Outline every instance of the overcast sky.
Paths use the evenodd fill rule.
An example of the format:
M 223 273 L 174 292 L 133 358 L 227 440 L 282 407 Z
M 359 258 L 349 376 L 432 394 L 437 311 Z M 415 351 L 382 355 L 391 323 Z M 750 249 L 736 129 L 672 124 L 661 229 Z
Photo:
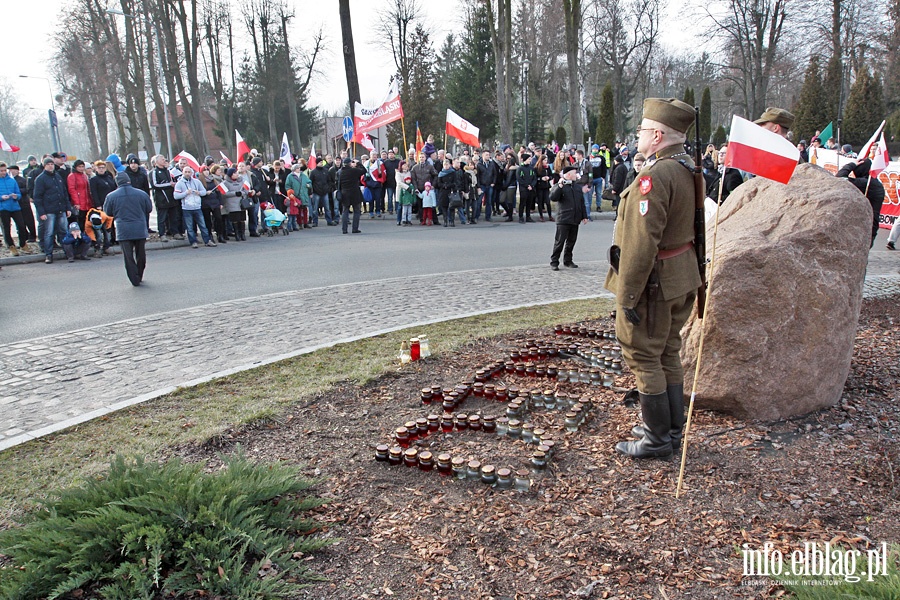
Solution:
M 45 119 L 50 100 L 46 82 L 39 79 L 20 79 L 20 74 L 49 78 L 46 62 L 54 51 L 49 41 L 54 29 L 65 25 L 68 3 L 58 0 L 37 0 L 37 7 L 33 4 L 14 13 L 4 28 L 4 59 L 0 61 L 0 77 L 5 77 L 14 87 L 21 101 L 24 120 Z M 339 110 L 347 105 L 347 91 L 341 50 L 341 37 L 337 0 L 327 0 L 315 4 L 315 11 L 307 10 L 314 3 L 298 0 L 287 0 L 295 5 L 297 18 L 293 21 L 292 44 L 303 45 L 310 41 L 312 32 L 323 24 L 328 44 L 320 58 L 325 74 L 312 84 L 311 103 L 327 111 Z M 374 105 L 383 100 L 391 74 L 395 71 L 390 52 L 376 43 L 369 23 L 375 18 L 373 12 L 383 1 L 350 0 L 354 38 L 363 104 Z M 428 21 L 435 31 L 432 42 L 437 50 L 447 33 L 456 31 L 461 27 L 462 5 L 452 0 L 448 2 L 428 1 L 423 3 Z M 668 43 L 678 43 L 686 37 L 678 19 L 663 17 L 661 21 L 664 37 Z M 236 26 L 240 26 L 239 10 L 235 9 Z M 59 93 L 58 87 L 52 82 L 53 94 Z M 66 125 L 61 114 L 61 128 Z M 679 13 L 670 7 L 669 12 Z

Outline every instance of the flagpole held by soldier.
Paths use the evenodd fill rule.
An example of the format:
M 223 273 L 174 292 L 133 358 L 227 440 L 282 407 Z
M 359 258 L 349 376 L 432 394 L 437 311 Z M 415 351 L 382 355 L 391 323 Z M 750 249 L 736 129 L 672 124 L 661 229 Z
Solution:
M 694 107 L 675 99 L 648 98 L 643 104 L 643 117 L 638 131 L 638 151 L 648 157 L 647 164 L 622 194 L 605 287 L 616 295 L 616 332 L 627 364 L 635 374 L 643 423 L 632 431 L 639 440 L 618 443 L 615 448 L 620 453 L 636 458 L 669 457 L 680 445 L 684 419 L 684 378 L 680 355 L 681 343 L 680 330 L 688 318 L 702 282 L 694 243 L 695 191 L 692 159 L 684 150 L 686 133 L 695 119 Z

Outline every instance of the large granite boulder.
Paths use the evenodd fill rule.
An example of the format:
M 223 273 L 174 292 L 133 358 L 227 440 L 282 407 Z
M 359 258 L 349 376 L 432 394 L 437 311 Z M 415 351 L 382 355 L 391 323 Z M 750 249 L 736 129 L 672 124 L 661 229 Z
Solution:
M 695 406 L 726 412 L 745 419 L 776 420 L 804 414 L 838 403 L 849 372 L 859 314 L 870 240 L 871 206 L 857 188 L 814 165 L 800 165 L 787 186 L 760 178 L 751 179 L 731 194 L 721 209 L 709 312 L 704 319 L 706 330 Z M 685 325 L 682 358 L 685 369 L 686 391 L 693 385 L 701 323 L 694 314 Z M 709 223 L 707 240 L 709 256 L 712 250 L 713 223 Z

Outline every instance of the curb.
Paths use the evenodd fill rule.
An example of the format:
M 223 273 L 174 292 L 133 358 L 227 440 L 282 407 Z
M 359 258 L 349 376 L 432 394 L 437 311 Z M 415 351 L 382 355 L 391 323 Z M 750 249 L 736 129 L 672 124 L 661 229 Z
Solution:
M 12 265 L 36 263 L 44 262 L 46 256 L 41 252 L 34 254 L 15 256 L 0 258 L 0 267 L 5 266 Z M 190 246 L 186 240 L 173 240 L 169 242 L 148 242 L 145 247 L 147 251 Z M 63 261 L 67 258 L 62 250 L 54 250 L 53 256 L 54 261 Z M 122 254 L 121 249 L 114 245 L 109 248 L 110 255 L 113 256 Z

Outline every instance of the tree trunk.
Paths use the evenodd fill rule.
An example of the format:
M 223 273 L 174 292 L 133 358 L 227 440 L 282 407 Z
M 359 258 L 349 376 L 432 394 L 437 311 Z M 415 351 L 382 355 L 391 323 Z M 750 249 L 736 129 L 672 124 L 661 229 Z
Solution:
M 497 0 L 497 10 L 495 11 L 492 4 L 492 0 L 486 0 L 488 10 L 490 14 L 490 34 L 495 60 L 497 95 L 497 107 L 501 142 L 512 143 L 512 101 L 511 78 L 511 0 Z
M 342 35 L 343 53 L 348 90 L 348 99 L 351 113 L 354 108 L 354 104 L 361 101 L 354 45 L 352 33 L 349 0 L 339 0 L 339 9 Z
M 563 0 L 563 5 L 565 24 L 565 44 L 567 61 L 568 83 L 569 122 L 572 139 L 577 144 L 582 143 L 584 135 L 583 129 L 579 70 L 578 64 L 582 21 L 581 0 Z
M 287 99 L 291 131 L 291 141 L 297 152 L 300 152 L 301 146 L 297 108 L 297 100 L 295 94 L 295 82 L 294 71 L 288 68 L 287 72 L 290 85 L 287 95 Z M 280 5 L 280 16 L 283 41 L 285 47 L 285 51 L 289 61 L 293 62 L 291 59 L 290 42 L 289 44 L 287 25 L 288 21 L 294 15 L 286 15 L 284 5 Z

